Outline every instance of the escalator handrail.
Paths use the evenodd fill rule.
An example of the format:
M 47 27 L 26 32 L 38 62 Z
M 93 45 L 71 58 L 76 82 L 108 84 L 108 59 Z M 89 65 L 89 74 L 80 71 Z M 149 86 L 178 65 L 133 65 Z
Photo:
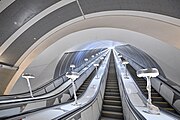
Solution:
M 180 96 L 180 91 L 177 89 L 171 86 L 170 84 L 163 80 L 164 79 L 168 80 L 172 82 L 174 83 L 172 84 L 176 84 L 176 87 L 177 85 L 180 89 L 180 85 L 177 84 L 167 78 L 162 77 L 164 76 L 158 75 L 160 76 L 157 76 L 161 82 L 168 86 L 171 90 L 175 92 Z M 126 57 L 122 56 L 127 60 L 130 59 L 132 61 L 142 68 L 143 69 L 147 69 L 145 68 L 140 64 L 133 59 L 132 59 L 128 56 L 124 56 Z
M 66 113 L 60 116 L 53 119 L 54 120 L 58 120 L 56 119 L 60 120 L 58 119 L 64 120 L 70 117 L 71 116 L 72 116 L 77 113 L 77 112 L 82 111 L 85 109 L 86 109 L 92 105 L 97 99 L 97 96 L 100 91 L 100 87 L 101 87 L 103 81 L 104 81 L 103 77 L 105 76 L 103 75 L 104 76 L 100 79 L 103 79 L 103 80 L 100 81 L 100 85 L 97 90 L 93 98 L 91 98 L 91 100 L 87 103 L 80 107 Z M 110 66 L 109 65 L 109 61 L 107 66 L 109 66 L 107 67 L 105 68 L 105 72 L 103 74 L 105 74 L 106 73 L 108 69 L 106 69 Z M 108 61 L 110 60 L 109 58 Z
M 29 97 L 25 97 L 25 98 L 16 98 L 16 101 L 15 102 L 12 102 L 13 101 L 9 102 L 9 104 L 8 104 L 8 102 L 5 103 L 5 102 L 3 102 L 1 101 L 1 103 L 0 103 L 1 106 L 4 106 L 7 105 L 8 106 L 8 105 L 11 105 L 12 103 L 20 104 L 22 102 L 23 104 L 27 102 L 35 102 L 40 100 L 44 100 L 45 98 L 39 98 L 38 99 L 35 97 L 35 99 L 33 100 L 32 99 L 29 99 Z M 93 61 L 93 63 L 91 63 L 91 65 L 90 65 L 92 67 L 94 62 L 98 61 L 99 59 L 98 58 L 104 55 L 104 54 L 107 54 L 103 52 L 102 54 L 96 58 L 96 60 L 95 61 Z M 24 99 L 24 101 L 21 101 L 17 99 Z M 47 100 L 49 97 L 46 97 Z M 87 69 L 86 69 L 87 70 Z M 66 81 L 67 82 L 67 81 Z M 38 97 L 38 96 L 37 96 Z M 28 98 L 28 99 L 27 98 Z
M 79 113 L 79 111 L 83 111 L 83 110 L 88 108 L 89 107 L 96 101 L 96 97 L 98 94 L 100 90 L 100 88 L 101 86 L 99 86 L 97 91 L 95 95 L 91 100 L 92 101 L 90 101 L 86 104 L 80 107 L 75 109 L 72 111 L 67 112 L 67 113 L 62 115 L 62 116 L 57 117 L 54 119 L 52 120 L 60 119 L 64 120 L 65 119 L 69 118 L 69 117 L 74 115 L 78 113 L 77 112 Z M 136 110 L 127 96 L 127 94 L 125 94 L 126 96 L 125 95 L 126 101 L 127 101 L 129 106 L 130 106 L 133 111 L 135 111 L 135 112 L 137 116 L 140 120 L 147 120 L 143 117 L 145 116 L 143 116 Z M 100 84 L 102 85 L 102 82 L 105 80 L 101 80 L 101 83 Z M 132 104 L 129 104 L 130 103 Z
M 36 96 L 36 97 L 31 99 L 32 98 L 27 97 L 21 98 L 16 98 L 14 102 L 8 102 L 10 103 L 6 102 L 8 103 L 3 103 L 1 100 L 2 104 L 1 102 L 0 105 L 7 105 L 5 104 L 9 105 L 7 104 L 11 105 L 13 103 L 19 104 L 18 103 L 20 104 L 22 102 L 33 102 L 45 99 L 51 98 L 53 96 L 46 97 L 42 98 L 39 98 L 37 99 L 38 96 Z M 18 101 L 18 99 L 24 99 L 24 101 Z M 85 72 L 85 71 L 80 75 L 80 76 L 86 73 Z M 95 62 L 96 62 L 100 59 L 96 59 L 97 60 L 92 62 Z M 90 67 L 94 66 L 93 65 L 91 62 L 91 66 Z M 58 88 L 57 86 L 54 90 Z M 57 96 L 57 94 L 56 95 L 52 95 L 54 96 Z M 25 99 L 25 98 L 29 98 L 29 99 Z M 75 81 L 78 80 L 77 78 Z M 87 68 L 86 71 L 88 70 Z M 65 81 L 66 82 L 69 80 Z M 8 100 L 3 100 L 6 101 Z M 52 92 L 51 90 L 50 92 Z M 57 93 L 59 94 L 61 93 Z M 101 55 L 100 56 L 101 58 Z M 99 58 L 99 57 L 98 56 L 98 58 Z M 64 91 L 64 90 L 63 89 L 63 91 Z
M 26 112 L 21 113 L 13 115 L 1 117 L 0 119 L 3 118 L 3 119 L 14 118 L 12 119 L 17 118 L 21 117 L 22 119 L 23 116 L 27 116 L 28 115 L 33 113 L 31 112 L 37 112 L 41 110 L 43 110 L 47 108 L 49 108 L 52 106 L 48 107 L 43 107 L 35 109 L 30 110 Z M 45 97 L 47 98 L 41 98 L 35 101 L 39 101 L 45 99 L 45 100 L 52 99 L 52 97 L 54 97 L 53 98 L 58 96 L 59 94 L 63 93 L 64 90 L 65 91 L 71 87 L 72 85 L 71 84 L 64 89 L 63 90 L 63 91 L 60 92 L 60 93 L 53 96 Z M 91 63 L 91 67 L 93 67 L 95 69 L 93 66 L 93 63 L 96 62 L 101 62 L 101 60 L 99 59 L 97 59 Z M 102 56 L 106 56 L 104 55 L 108 53 L 107 52 L 103 54 L 98 57 L 98 58 Z M 29 102 L 27 101 L 33 102 L 30 100 L 28 100 L 24 102 L 21 104 L 25 104 L 25 102 Z M 57 104 L 58 105 L 53 105 L 52 107 L 55 106 L 59 105 Z M 17 105 L 17 101 L 15 104 Z M 88 70 L 87 68 L 86 71 Z
M 163 77 L 164 76 L 159 75 L 155 78 L 160 78 L 158 80 L 162 82 L 162 83 L 166 85 L 174 92 L 176 92 L 176 95 L 177 93 L 180 97 L 180 91 L 176 89 L 169 84 L 165 81 L 162 79 L 168 79 Z M 140 65 L 140 64 L 135 61 L 131 59 L 131 60 L 143 69 L 146 69 Z M 176 84 L 180 89 L 180 86 L 175 83 L 173 84 Z
M 180 116 L 177 114 L 175 114 L 171 112 L 165 110 L 161 108 L 160 108 L 163 112 L 173 116 L 177 118 L 180 118 Z M 140 91 L 139 87 L 137 87 L 139 92 L 138 93 L 140 97 L 141 97 L 143 102 L 146 103 L 147 101 L 141 90 Z M 131 75 L 132 78 L 135 79 L 134 76 Z M 159 80 L 159 79 L 158 78 L 158 80 Z
M 147 101 L 146 97 L 144 95 L 140 89 L 139 88 L 136 82 L 135 82 L 139 92 L 140 97 L 141 97 L 143 102 L 146 103 Z M 166 110 L 160 107 L 159 108 L 160 110 L 164 112 L 174 116 L 178 118 L 180 118 L 180 115 L 174 113 Z M 134 76 L 130 74 L 132 78 L 135 79 L 135 77 Z M 131 65 L 131 67 L 132 67 L 132 66 Z M 133 69 L 134 69 L 134 68 L 133 67 Z M 129 71 L 129 73 L 130 73 L 130 72 Z M 136 80 L 134 80 L 134 81 L 135 81 Z
M 44 89 L 46 89 L 46 87 L 50 85 L 54 82 L 60 78 L 62 78 L 63 79 L 63 81 L 59 86 L 66 82 L 68 80 L 64 80 L 63 78 L 65 75 L 64 73 L 63 75 L 59 76 L 56 78 L 54 78 L 50 80 L 44 84 L 40 86 L 34 90 L 32 91 L 34 95 L 34 91 L 35 93 L 40 91 Z M 9 95 L 0 95 L 0 99 L 2 97 L 9 97 L 9 99 L 13 99 L 22 98 L 24 97 L 17 97 L 20 96 L 28 94 L 29 95 L 29 92 L 23 92 L 25 93 L 21 93 Z M 86 65 L 93 61 L 95 60 L 93 59 L 95 59 L 99 56 L 96 56 L 90 60 L 86 63 L 84 64 Z M 99 55 L 101 56 L 104 52 L 103 52 Z M 27 96 L 25 96 L 24 98 L 29 97 Z M 83 68 L 79 70 L 80 72 Z M 54 89 L 55 90 L 57 87 L 54 88 Z M 46 93 L 48 93 L 47 91 Z
M 11 116 L 3 117 L 0 118 L 4 119 L 20 119 L 25 117 L 26 116 L 42 110 L 57 106 L 60 104 L 58 104 L 53 106 L 47 107 L 39 108 L 31 110 L 26 112 Z M 61 119 L 71 115 L 75 113 L 85 107 L 86 107 L 86 108 L 92 104 L 96 101 L 96 97 L 100 88 L 100 86 L 96 92 L 95 97 L 91 98 L 91 100 L 90 101 L 79 108 L 77 108 L 72 111 L 70 111 L 61 116 L 60 115 L 57 119 L 61 118 Z M 65 103 L 61 103 L 61 105 L 69 103 L 69 102 Z M 105 68 L 106 70 L 108 69 L 106 68 Z M 101 82 L 102 84 L 102 81 Z
M 0 117 L 0 119 L 20 119 L 25 117 L 26 116 L 39 111 L 53 107 L 55 107 L 59 105 L 60 104 L 55 104 L 57 105 L 53 105 L 48 107 L 43 107 L 30 110 L 29 110 L 25 112 L 13 115 Z M 62 91 L 58 94 L 64 93 L 62 92 L 65 91 L 71 87 L 73 85 L 71 84 L 64 89 L 62 90 L 64 91 Z M 64 103 L 60 103 L 61 105 L 66 104 L 70 102 L 72 102 L 72 100 L 69 101 Z M 99 59 L 100 60 L 96 59 L 98 60 L 93 62 L 101 62 L 99 63 L 103 62 Z M 96 69 L 93 67 L 93 64 L 90 66 L 94 68 L 94 70 L 92 72 Z M 51 99 L 49 96 L 47 99 L 46 97 L 46 100 L 50 98 Z M 54 95 L 55 97 L 58 95 Z
M 128 96 L 128 94 L 125 88 L 124 84 L 122 80 L 122 76 L 119 76 L 120 78 L 120 80 L 122 87 L 123 92 L 125 96 L 126 97 L 123 97 L 125 100 L 129 108 L 130 107 L 129 109 L 133 112 L 133 114 L 137 115 L 133 117 L 136 117 L 140 120 L 146 120 L 146 118 L 140 113 L 139 112 L 134 106 L 130 100 Z M 116 52 L 115 54 L 114 52 L 114 58 L 115 56 Z M 115 67 L 118 69 L 120 68 Z M 116 64 L 118 63 L 116 62 L 115 62 Z M 120 69 L 119 71 L 121 71 Z M 119 79 L 118 80 L 119 82 Z M 119 87 L 120 87 L 120 86 L 119 85 Z M 118 76 L 117 76 L 117 77 L 118 77 Z

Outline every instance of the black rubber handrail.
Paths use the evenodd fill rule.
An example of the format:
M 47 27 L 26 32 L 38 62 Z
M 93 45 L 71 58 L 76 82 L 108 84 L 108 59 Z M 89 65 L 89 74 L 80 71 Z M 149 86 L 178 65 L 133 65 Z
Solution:
M 139 120 L 146 120 L 146 118 L 140 113 L 139 112 L 134 106 L 131 102 L 128 96 L 126 95 L 128 95 L 123 82 L 122 81 L 122 76 L 120 76 L 121 81 L 120 81 L 122 86 L 122 90 L 123 90 L 125 97 L 125 101 L 126 99 L 127 103 L 133 112 L 135 113 L 136 117 L 138 117 Z M 116 71 L 116 69 L 114 70 Z M 116 72 L 116 73 L 117 73 L 118 72 Z
M 100 85 L 97 91 L 99 91 L 97 92 L 96 92 L 95 96 L 90 100 L 92 101 L 90 101 L 86 104 L 81 107 L 78 108 L 72 111 L 70 111 L 66 113 L 61 116 L 55 118 L 52 120 L 58 120 L 56 119 L 60 120 L 58 119 L 64 120 L 70 117 L 71 116 L 75 115 L 76 113 L 82 109 L 86 109 L 93 104 L 96 100 L 96 98 L 98 94 L 100 90 Z M 147 120 L 144 118 L 145 117 L 141 115 L 135 108 L 132 104 L 128 97 L 127 96 L 127 92 L 126 94 L 126 101 L 128 101 L 128 105 L 130 106 L 133 111 L 135 111 L 135 113 L 140 120 Z M 102 80 L 100 84 L 102 85 L 102 81 L 103 82 Z M 124 88 L 123 88 L 124 90 L 126 89 Z
M 15 106 L 19 107 L 21 105 L 27 104 L 29 102 L 34 102 L 44 100 L 52 99 L 56 97 L 60 94 L 62 94 L 62 92 L 58 93 L 55 95 L 43 98 L 38 99 L 30 100 L 27 99 L 26 101 L 26 99 L 22 101 L 14 102 L 4 103 L 0 103 L 1 107 L 1 109 L 7 109 L 7 107 L 13 105 L 13 107 L 17 107 Z M 23 98 L 16 98 L 16 100 L 21 99 Z M 67 91 L 68 87 L 70 87 L 70 84 L 66 89 Z M 96 56 L 95 59 L 97 59 Z M 86 72 L 88 70 L 87 68 Z M 57 86 L 56 90 L 58 88 Z M 65 90 L 64 88 L 63 92 Z M 82 75 L 85 73 L 81 74 Z M 28 98 L 27 96 L 26 98 Z
M 168 79 L 163 77 L 164 76 L 159 75 L 155 78 L 159 78 L 160 81 L 166 85 L 175 92 L 180 95 L 180 91 L 176 89 L 166 82 L 167 81 L 162 80 L 162 77 L 164 79 Z M 130 59 L 131 58 L 127 57 L 139 66 L 144 69 L 146 69 L 138 63 L 132 59 Z M 175 83 L 173 84 L 176 84 L 179 88 L 180 86 Z M 169 78 L 168 80 L 170 81 Z
M 8 105 L 9 107 L 9 105 L 14 108 L 15 107 L 20 107 L 20 105 L 25 105 L 30 102 L 33 103 L 31 102 L 36 102 L 37 101 L 38 102 L 39 101 L 52 99 L 56 98 L 61 94 L 72 86 L 71 84 L 64 89 L 64 90 L 59 93 L 55 94 L 55 95 L 43 98 L 41 98 L 33 100 L 26 100 L 17 102 L 3 103 L 0 104 L 1 106 L 1 108 L 2 110 L 7 108 Z M 29 112 L 28 110 L 27 112 L 18 114 L 14 115 L 6 116 L 7 117 L 1 117 L 0 120 L 2 118 L 2 119 L 6 118 L 10 118 L 13 117 L 14 118 L 16 116 L 27 115 Z M 46 109 L 48 107 L 42 107 L 42 108 Z M 39 109 L 36 110 L 43 110 L 41 108 Z M 32 111 L 30 110 L 32 112 L 35 110 L 33 109 Z M 96 56 L 95 59 L 97 59 Z M 88 70 L 87 68 L 86 72 Z M 81 74 L 82 75 L 85 73 Z M 101 62 L 100 60 L 99 62 Z M 92 64 L 91 66 L 93 66 Z M 28 113 L 26 114 L 24 113 Z
M 48 86 L 52 84 L 53 84 L 53 82 L 60 78 L 64 79 L 63 80 L 63 82 L 59 85 L 61 85 L 66 82 L 63 77 L 65 76 L 65 72 L 63 75 L 59 76 L 56 78 L 50 80 L 44 84 L 32 91 L 33 93 L 33 94 L 40 91 L 44 89 Z M 4 98 L 12 99 L 23 98 L 28 98 L 29 94 L 29 92 L 23 92 L 25 93 L 21 93 L 9 95 L 0 95 L 0 99 L 2 96 L 2 100 L 1 98 L 0 101 L 3 100 L 8 100 Z M 90 63 L 92 61 L 98 57 L 99 56 L 96 56 L 90 60 L 86 63 L 84 64 L 86 65 Z M 50 92 L 56 89 L 57 87 L 54 88 L 54 89 L 50 91 Z M 84 68 L 82 67 L 82 68 L 78 70 L 80 71 Z M 47 92 L 43 94 L 40 94 L 43 95 L 47 93 L 49 92 Z M 28 95 L 28 96 L 22 97 L 23 96 L 25 95 Z M 40 96 L 41 95 L 36 95 L 36 96 Z M 104 52 L 101 54 L 102 55 Z M 20 95 L 21 97 L 19 97 Z
M 174 116 L 178 118 L 180 118 L 180 115 L 178 114 L 176 114 L 172 112 L 166 110 L 160 107 L 159 108 L 160 110 Z M 141 90 L 137 90 L 140 92 L 140 96 L 142 99 L 145 104 L 147 102 L 146 98 L 147 99 L 144 95 Z M 135 77 L 134 76 L 130 74 L 133 79 L 135 79 Z M 136 85 L 138 84 L 136 83 L 135 81 Z M 175 108 L 173 109 L 177 110 Z M 132 66 L 131 65 L 131 67 L 132 67 Z M 139 88 L 139 87 L 138 86 L 138 88 Z M 176 112 L 177 112 L 178 111 L 176 111 Z
M 178 94 L 179 94 L 180 97 L 180 91 L 171 86 L 170 84 L 163 80 L 164 79 L 168 80 L 172 82 L 174 83 L 172 84 L 174 84 L 180 88 L 180 86 L 175 83 L 167 78 L 162 77 L 164 76 L 158 75 L 160 76 L 157 76 L 161 82 L 163 82 L 165 84 L 175 92 Z M 123 57 L 125 56 L 122 57 L 126 58 L 126 60 L 130 59 L 131 61 L 135 63 L 142 68 L 146 69 L 141 65 L 141 64 L 135 61 L 135 60 L 128 56 Z M 119 50 L 118 49 L 118 51 L 119 51 Z M 120 53 L 121 53 L 121 52 L 120 51 Z
M 59 106 L 61 104 L 61 105 L 69 103 L 73 101 L 74 100 L 71 100 L 67 101 L 68 102 L 58 104 L 47 107 L 43 107 L 31 110 L 18 114 L 9 116 L 1 117 L 0 118 L 1 119 L 21 119 L 28 115 L 32 114 L 39 111 L 53 107 Z M 65 88 L 61 93 L 57 93 L 60 94 L 62 93 L 71 87 L 72 85 L 71 84 Z M 43 99 L 48 100 L 48 98 L 53 99 L 50 97 L 46 98 L 42 98 L 41 101 Z M 58 95 L 54 95 L 55 97 Z M 95 69 L 92 71 L 93 72 Z
M 7 105 L 10 104 L 10 105 L 14 103 L 15 104 L 22 103 L 22 105 L 24 101 L 24 103 L 29 102 L 40 101 L 41 100 L 51 98 L 52 100 L 52 96 L 44 98 L 42 98 L 31 100 L 26 100 L 26 99 L 23 101 L 14 102 L 6 103 L 0 103 L 0 105 L 7 104 Z M 63 93 L 61 92 L 59 93 L 58 93 L 55 95 L 53 95 L 54 97 L 60 95 L 58 94 Z M 16 98 L 16 100 L 21 99 L 23 98 Z M 56 89 L 52 89 L 55 90 L 59 87 L 54 88 Z M 22 97 L 25 98 L 30 98 L 28 97 Z M 80 75 L 81 77 L 84 73 Z M 86 72 L 88 70 L 87 68 Z M 75 82 L 77 80 L 76 78 Z M 65 87 L 67 88 L 69 87 Z M 50 92 L 52 92 L 51 90 Z M 36 97 L 38 97 L 37 95 Z M 69 86 L 70 86 L 70 85 L 69 84 Z M 67 90 L 68 89 L 66 89 L 66 90 Z M 64 90 L 63 89 L 63 91 L 64 91 Z M 40 96 L 40 95 L 39 94 L 39 96 Z
M 98 91 L 97 89 L 98 93 L 97 91 L 92 99 L 91 97 L 91 100 L 87 103 L 80 107 L 66 113 L 51 120 L 58 120 L 56 119 L 60 120 L 58 119 L 62 120 L 65 120 L 69 117 L 75 114 L 82 109 L 85 109 L 92 105 L 96 100 L 96 98 L 98 94 L 100 90 L 100 86 L 99 85 Z M 101 83 L 105 80 L 101 80 L 100 84 L 101 85 L 103 84 Z
M 96 98 L 100 90 L 100 87 L 99 87 L 94 97 L 87 103 L 80 107 L 75 109 L 72 111 L 70 111 L 66 113 L 61 116 L 54 118 L 53 120 L 59 119 L 64 120 L 69 117 L 75 114 L 82 109 L 86 109 L 94 103 L 97 99 L 98 98 Z M 28 111 L 20 114 L 7 117 L 2 117 L 2 119 L 11 119 L 11 118 L 15 119 L 19 119 L 24 118 L 24 117 L 33 113 L 41 110 L 48 109 L 48 108 L 57 106 L 59 105 L 55 105 L 53 106 L 40 108 Z M 135 108 L 132 104 L 128 97 L 126 91 L 125 93 L 126 97 L 125 97 L 128 104 L 135 113 L 140 120 L 146 120 Z M 101 83 L 105 80 L 102 80 L 100 84 L 101 85 L 103 84 Z M 123 89 L 125 90 L 124 86 L 123 84 Z M 64 104 L 68 104 L 66 103 L 61 103 Z M 107 68 L 105 68 L 106 70 L 107 72 Z M 101 79 L 104 79 L 104 75 L 103 78 Z

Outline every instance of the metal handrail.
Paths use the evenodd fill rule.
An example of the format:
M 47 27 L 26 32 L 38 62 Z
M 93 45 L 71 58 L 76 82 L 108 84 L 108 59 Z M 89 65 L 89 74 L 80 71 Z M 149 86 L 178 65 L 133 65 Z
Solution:
M 146 118 L 140 113 L 139 112 L 134 106 L 130 100 L 128 96 L 128 94 L 126 90 L 126 89 L 122 80 L 122 76 L 120 74 L 119 78 L 120 76 L 120 81 L 118 78 L 118 82 L 122 83 L 119 85 L 122 85 L 122 89 L 121 89 L 124 94 L 122 95 L 126 95 L 122 98 L 124 98 L 129 108 L 129 109 L 135 118 L 136 118 L 137 116 L 138 120 L 146 120 Z M 118 69 L 117 66 L 116 69 Z
M 80 107 L 66 113 L 61 116 L 57 117 L 52 120 L 55 120 L 57 119 L 60 120 L 58 119 L 65 120 L 71 116 L 72 116 L 78 112 L 79 114 L 79 111 L 85 110 L 86 109 L 92 105 L 97 99 L 96 98 L 99 92 L 100 92 L 100 88 L 101 86 L 99 86 L 98 89 L 95 94 L 93 98 L 91 98 L 91 100 L 87 103 Z M 101 80 L 100 83 L 100 85 L 102 85 L 102 82 L 105 80 Z M 105 67 L 106 71 L 103 73 L 105 74 L 108 69 L 106 68 Z M 104 75 L 102 76 L 105 77 Z M 109 68 L 109 65 L 108 66 Z
M 63 116 L 56 117 L 58 118 L 52 119 L 54 120 L 58 119 L 65 120 L 71 116 L 75 115 L 76 114 L 80 112 L 78 111 L 82 111 L 90 107 L 97 99 L 96 99 L 99 92 L 100 92 L 100 87 L 101 87 L 100 85 L 95 95 L 91 100 L 92 101 L 90 101 L 86 104 L 80 107 L 75 109 L 75 110 L 67 112 L 68 113 L 61 115 Z M 127 93 L 125 94 L 126 96 L 125 97 L 128 104 L 130 108 L 134 111 L 135 111 L 136 115 L 138 116 L 139 120 L 146 120 L 143 115 L 140 114 L 135 108 L 132 104 L 128 97 L 127 98 Z M 101 82 L 101 86 L 103 81 L 103 79 Z M 124 88 L 123 88 L 124 90 L 126 89 Z
M 10 118 L 15 119 L 20 119 L 28 115 L 38 111 L 46 109 L 52 107 L 58 106 L 59 104 L 51 106 L 47 107 L 44 107 L 31 110 L 18 114 L 10 116 L 5 117 L 1 117 L 0 119 L 12 119 Z M 69 87 L 68 85 L 66 90 L 66 87 L 63 91 L 67 90 L 71 85 L 69 85 Z M 71 101 L 69 101 L 65 103 L 61 103 L 61 105 L 69 103 Z M 46 98 L 46 100 L 47 100 L 47 99 Z
M 171 80 L 169 80 L 169 79 L 165 78 L 162 75 L 157 76 L 159 79 L 162 82 L 172 89 L 174 91 L 180 95 L 180 91 L 170 85 L 170 84 L 165 81 L 163 79 L 167 79 L 167 80 L 171 81 Z M 130 57 L 127 56 L 123 58 L 126 58 L 126 60 L 129 59 L 136 64 L 141 67 L 141 68 L 146 69 L 140 64 L 133 59 L 131 59 Z M 175 83 L 173 83 L 176 84 L 176 86 L 178 86 L 180 88 L 180 86 Z M 172 81 L 173 82 L 173 81 Z
M 56 78 L 54 78 L 43 84 L 31 92 L 33 92 L 33 94 L 40 91 L 44 89 L 47 89 L 45 88 L 52 84 L 57 80 L 61 78 L 63 79 L 63 81 L 59 86 L 66 82 L 63 77 L 65 77 L 65 72 L 63 75 L 59 76 Z M 29 92 L 23 92 L 25 93 L 21 93 L 9 95 L 0 95 L 0 99 L 1 97 L 4 98 L 1 100 L 5 100 L 5 98 L 2 97 L 7 97 L 9 98 L 7 99 L 9 99 L 23 98 L 22 96 L 27 95 L 29 95 Z M 96 56 L 90 60 L 86 63 L 85 64 L 86 65 L 83 64 L 80 66 L 79 67 L 87 65 L 88 64 L 92 61 L 98 57 L 99 56 Z M 58 88 L 58 86 L 54 88 L 52 91 L 56 89 L 57 88 Z M 80 71 L 84 68 L 82 67 L 82 68 L 78 70 Z M 29 96 L 25 96 L 24 99 L 25 98 Z M 47 91 L 45 94 L 48 93 Z M 75 71 L 77 69 L 76 67 Z M 42 93 L 41 95 L 43 95 Z M 37 96 L 39 96 L 38 94 Z

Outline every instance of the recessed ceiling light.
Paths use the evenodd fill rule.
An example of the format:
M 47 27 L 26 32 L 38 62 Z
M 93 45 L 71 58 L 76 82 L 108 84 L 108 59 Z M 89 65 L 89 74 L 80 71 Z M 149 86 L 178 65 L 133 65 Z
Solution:
M 14 22 L 15 25 L 17 25 L 17 22 Z

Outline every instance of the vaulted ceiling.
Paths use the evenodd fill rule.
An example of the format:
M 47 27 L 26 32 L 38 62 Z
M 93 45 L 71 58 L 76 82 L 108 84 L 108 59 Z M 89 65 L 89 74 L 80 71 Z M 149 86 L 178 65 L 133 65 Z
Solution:
M 2 67 L 0 70 L 0 82 L 1 94 L 8 94 L 11 89 L 19 77 L 28 65 L 43 51 L 49 46 L 64 37 L 72 33 L 88 29 L 97 28 L 114 28 L 123 29 L 140 33 L 150 36 L 177 48 L 178 50 L 180 47 L 180 19 L 180 0 L 160 0 L 156 1 L 138 0 L 1 0 L 0 3 L 0 50 L 0 63 L 9 68 Z M 62 42 L 61 44 L 66 44 Z

